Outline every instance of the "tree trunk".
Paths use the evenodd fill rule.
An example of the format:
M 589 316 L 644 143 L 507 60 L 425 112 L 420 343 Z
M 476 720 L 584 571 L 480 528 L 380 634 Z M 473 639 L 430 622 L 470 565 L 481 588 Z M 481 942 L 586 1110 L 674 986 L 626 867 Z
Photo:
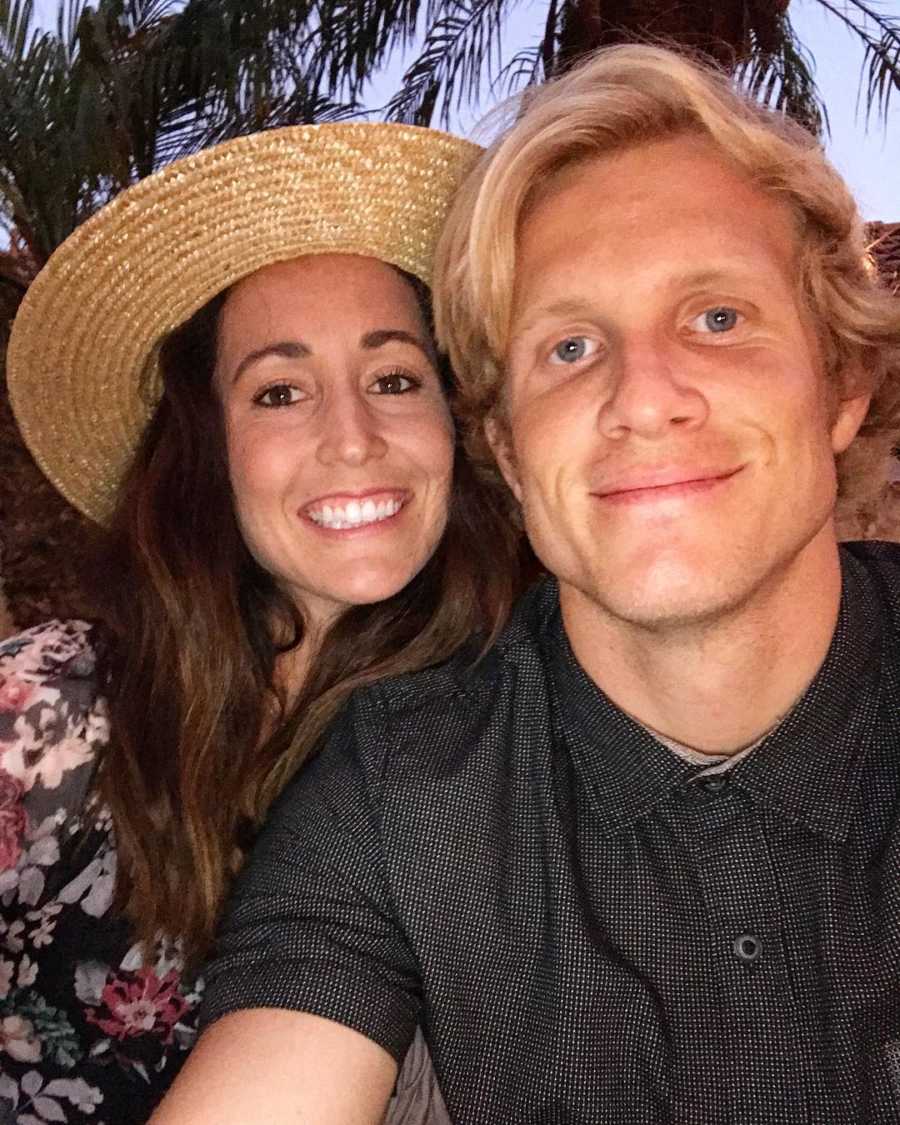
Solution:
M 646 42 L 657 41 L 672 42 L 700 52 L 715 62 L 729 69 L 746 57 L 754 38 L 763 49 L 770 49 L 780 41 L 780 26 L 790 0 L 686 0 L 676 3 L 666 0 L 570 0 L 563 14 L 558 53 L 558 69 L 565 69 L 586 54 L 601 46 L 638 41 Z

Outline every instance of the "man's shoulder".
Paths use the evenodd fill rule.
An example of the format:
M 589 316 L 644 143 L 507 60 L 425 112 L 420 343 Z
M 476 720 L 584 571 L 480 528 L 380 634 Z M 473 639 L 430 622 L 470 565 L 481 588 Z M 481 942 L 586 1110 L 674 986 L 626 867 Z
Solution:
M 878 594 L 896 628 L 900 630 L 900 544 L 873 540 L 842 543 L 845 565 L 862 571 L 877 584 Z
M 548 580 L 532 588 L 520 599 L 500 636 L 486 653 L 474 642 L 442 664 L 407 675 L 391 678 L 355 691 L 334 723 L 321 753 L 299 773 L 296 783 L 304 798 L 288 797 L 283 801 L 301 817 L 307 801 L 321 800 L 331 808 L 339 794 L 340 818 L 346 821 L 356 808 L 345 794 L 367 792 L 365 807 L 381 806 L 389 799 L 402 804 L 411 793 L 422 799 L 423 788 L 451 775 L 460 778 L 472 769 L 492 768 L 515 739 L 513 727 L 540 728 L 548 692 L 542 633 L 557 627 L 558 595 L 556 584 Z M 527 692 L 528 706 L 521 706 Z
M 475 721 L 485 706 L 493 706 L 516 691 L 516 683 L 521 672 L 527 670 L 540 675 L 543 664 L 542 636 L 553 627 L 558 611 L 558 589 L 554 580 L 544 579 L 528 590 L 517 603 L 507 624 L 494 644 L 485 652 L 476 639 L 466 645 L 444 663 L 413 673 L 385 680 L 357 693 L 354 698 L 354 709 L 367 724 L 373 722 L 393 726 L 409 722 L 421 722 L 425 716 L 453 714 L 456 727 L 468 725 L 465 720 Z

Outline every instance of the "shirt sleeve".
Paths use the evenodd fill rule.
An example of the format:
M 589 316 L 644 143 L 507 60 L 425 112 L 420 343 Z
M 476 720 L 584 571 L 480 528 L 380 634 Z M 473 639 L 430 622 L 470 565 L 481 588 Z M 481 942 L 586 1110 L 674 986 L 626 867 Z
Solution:
M 401 1062 L 418 1022 L 420 1004 L 417 966 L 396 913 L 387 876 L 381 829 L 381 787 L 386 752 L 378 740 L 379 717 L 355 700 L 338 721 L 323 752 L 302 771 L 277 802 L 235 888 L 218 937 L 216 955 L 205 971 L 206 989 L 201 1021 L 205 1026 L 225 1014 L 239 1010 L 269 1007 L 307 1012 L 337 1021 L 373 1039 Z

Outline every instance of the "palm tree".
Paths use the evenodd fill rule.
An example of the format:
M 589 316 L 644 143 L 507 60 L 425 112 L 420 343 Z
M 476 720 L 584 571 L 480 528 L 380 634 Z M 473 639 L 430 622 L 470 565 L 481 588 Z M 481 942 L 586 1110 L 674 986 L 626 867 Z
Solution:
M 19 289 L 77 224 L 124 187 L 178 157 L 233 135 L 272 125 L 336 118 L 354 110 L 352 99 L 340 105 L 329 97 L 318 77 L 330 57 L 307 7 L 285 0 L 261 0 L 251 5 L 231 0 L 119 0 L 63 0 L 54 32 L 35 28 L 32 0 L 0 0 L 0 223 L 6 230 L 12 253 L 0 259 L 0 278 Z
M 504 26 L 513 19 L 518 0 L 431 0 L 425 14 L 425 31 L 418 54 L 405 72 L 401 86 L 386 108 L 388 117 L 427 125 L 435 119 L 445 126 L 461 104 L 476 102 L 485 82 L 501 94 L 556 74 L 600 46 L 637 41 L 675 42 L 694 49 L 735 74 L 762 100 L 796 117 L 817 133 L 827 129 L 827 112 L 814 82 L 812 57 L 796 35 L 790 19 L 790 0 L 588 0 L 547 0 L 542 29 L 533 45 L 504 61 L 501 43 Z M 883 13 L 879 0 L 814 0 L 865 46 L 862 82 L 867 110 L 886 113 L 892 92 L 900 86 L 900 19 Z M 373 0 L 384 11 L 390 9 L 394 38 L 412 39 L 420 15 L 417 3 L 406 0 Z M 384 62 L 384 48 L 362 35 L 358 39 L 359 58 L 370 67 Z

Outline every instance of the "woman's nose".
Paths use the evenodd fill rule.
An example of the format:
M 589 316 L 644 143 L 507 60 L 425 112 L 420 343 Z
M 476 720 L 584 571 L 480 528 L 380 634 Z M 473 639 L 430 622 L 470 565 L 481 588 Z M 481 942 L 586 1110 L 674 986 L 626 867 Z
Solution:
M 322 464 L 344 464 L 359 465 L 384 456 L 388 447 L 376 414 L 358 393 L 346 393 L 334 397 L 324 410 L 322 418 L 322 433 L 317 452 L 318 458 Z

